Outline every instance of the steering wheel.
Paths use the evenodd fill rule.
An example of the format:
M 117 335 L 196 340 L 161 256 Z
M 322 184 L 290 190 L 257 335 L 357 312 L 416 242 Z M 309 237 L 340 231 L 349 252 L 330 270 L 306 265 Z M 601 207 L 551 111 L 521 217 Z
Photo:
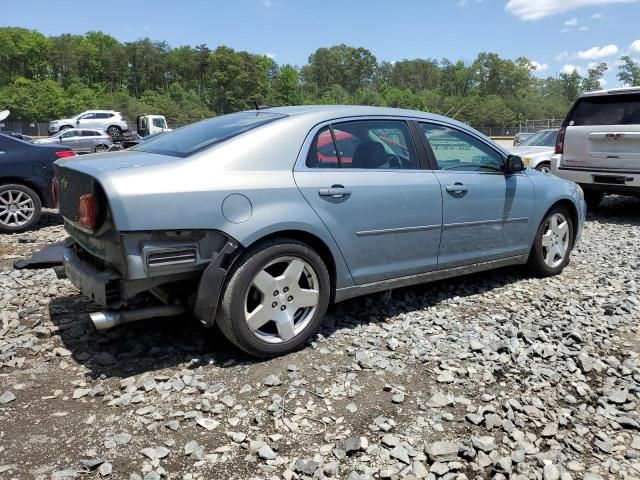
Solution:
M 394 160 L 398 166 L 397 168 L 399 168 L 404 169 L 409 168 L 409 166 L 408 162 L 403 159 L 399 156 L 395 154 L 388 154 L 386 158 L 386 163 L 388 163 L 390 169 L 391 168 L 396 168 L 393 165 Z

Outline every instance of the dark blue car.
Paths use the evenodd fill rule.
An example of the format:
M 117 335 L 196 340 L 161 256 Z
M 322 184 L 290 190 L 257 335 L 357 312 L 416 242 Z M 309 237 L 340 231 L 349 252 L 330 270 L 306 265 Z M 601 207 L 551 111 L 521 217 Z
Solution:
M 49 208 L 55 208 L 51 187 L 53 175 L 52 163 L 58 159 L 75 155 L 71 148 L 55 145 L 38 145 L 4 134 L 0 134 L 0 233 L 20 232 L 29 228 L 38 221 L 42 207 Z

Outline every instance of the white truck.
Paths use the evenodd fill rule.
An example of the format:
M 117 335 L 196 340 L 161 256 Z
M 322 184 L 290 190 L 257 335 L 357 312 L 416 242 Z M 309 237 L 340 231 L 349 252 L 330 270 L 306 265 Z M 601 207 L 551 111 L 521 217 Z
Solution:
M 576 102 L 569 112 L 557 137 L 555 152 L 551 162 L 552 173 L 577 183 L 583 188 L 587 204 L 590 209 L 597 208 L 605 194 L 614 194 L 640 196 L 640 86 L 584 93 Z

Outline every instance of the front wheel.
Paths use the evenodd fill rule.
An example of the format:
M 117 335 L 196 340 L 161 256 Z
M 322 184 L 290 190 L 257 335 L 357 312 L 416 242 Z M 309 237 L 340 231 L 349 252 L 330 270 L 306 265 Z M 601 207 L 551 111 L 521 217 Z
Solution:
M 39 219 L 41 211 L 41 202 L 39 197 L 31 188 L 18 184 L 6 184 L 0 186 L 0 232 L 9 233 L 21 232 L 26 230 L 36 223 Z
M 533 271 L 542 276 L 550 276 L 559 274 L 568 263 L 571 250 L 573 246 L 573 227 L 571 217 L 567 210 L 560 206 L 556 206 L 549 211 L 540 225 L 538 229 L 530 255 L 529 260 L 529 265 Z
M 291 352 L 301 347 L 319 326 L 328 306 L 331 286 L 327 267 L 317 253 L 307 245 L 291 239 L 273 239 L 259 244 L 249 249 L 237 262 L 225 287 L 217 318 L 218 327 L 230 341 L 249 354 L 260 357 L 271 357 Z
M 542 162 L 536 166 L 535 169 L 542 172 L 547 173 L 552 173 L 551 170 L 550 163 L 548 162 Z

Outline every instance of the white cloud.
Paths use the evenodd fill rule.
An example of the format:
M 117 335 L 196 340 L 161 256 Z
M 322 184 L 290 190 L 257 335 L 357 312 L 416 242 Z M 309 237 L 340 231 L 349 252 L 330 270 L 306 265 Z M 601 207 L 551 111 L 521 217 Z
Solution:
M 575 71 L 577 71 L 579 75 L 583 75 L 586 73 L 584 68 L 582 67 L 571 64 L 564 64 L 560 71 L 563 73 L 567 74 L 571 74 Z
M 556 54 L 555 60 L 558 62 L 560 62 L 564 60 L 569 58 L 570 56 L 569 52 L 565 50 L 557 55 Z
M 484 0 L 459 0 L 456 5 L 459 7 L 467 7 L 471 5 L 473 3 L 479 3 L 483 1 Z
M 590 29 L 586 26 L 582 26 L 577 30 L 582 31 L 584 32 L 589 30 Z
M 640 53 L 640 38 L 639 40 L 635 40 L 630 46 L 629 49 L 631 52 Z
M 619 49 L 615 44 L 612 44 L 601 47 L 596 46 L 586 50 L 577 52 L 576 57 L 582 59 L 595 59 L 602 58 L 614 55 L 618 53 Z
M 564 25 L 567 26 L 577 26 L 578 22 L 578 19 L 574 17 L 574 18 L 571 19 L 564 22 Z
M 273 60 L 275 60 L 277 56 L 275 53 L 274 53 L 269 52 L 265 54 L 265 56 Z
M 269 8 L 273 6 L 274 6 L 274 4 L 273 0 L 263 0 L 262 3 L 265 7 Z
M 549 66 L 548 64 L 544 63 L 540 63 L 536 61 L 530 61 L 531 65 L 533 66 L 535 71 L 540 73 L 545 71 L 548 70 Z
M 598 80 L 600 85 L 600 88 L 605 88 L 607 84 L 608 83 L 606 79 L 602 78 Z
M 571 11 L 581 7 L 619 3 L 632 3 L 637 0 L 536 0 L 509 0 L 504 9 L 522 20 L 529 21 L 536 21 L 545 17 Z
M 596 13 L 589 17 L 593 20 L 602 20 L 604 19 L 604 15 L 601 13 Z

